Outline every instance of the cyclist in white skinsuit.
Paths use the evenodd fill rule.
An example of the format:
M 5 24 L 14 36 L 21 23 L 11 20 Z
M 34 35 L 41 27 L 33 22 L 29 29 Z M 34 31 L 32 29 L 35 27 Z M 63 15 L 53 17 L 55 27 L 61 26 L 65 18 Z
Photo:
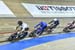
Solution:
M 17 33 L 24 33 L 24 36 L 26 34 L 27 35 L 28 34 L 29 26 L 28 24 L 21 21 L 19 21 L 17 22 L 18 26 L 16 28 Z

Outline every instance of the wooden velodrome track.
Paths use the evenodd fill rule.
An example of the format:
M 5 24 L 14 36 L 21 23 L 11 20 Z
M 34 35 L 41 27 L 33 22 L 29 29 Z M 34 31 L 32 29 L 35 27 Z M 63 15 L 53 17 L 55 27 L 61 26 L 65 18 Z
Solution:
M 36 24 L 41 21 L 46 21 L 47 23 L 53 19 L 51 18 L 32 18 L 30 14 L 25 10 L 24 9 L 20 4 L 21 2 L 25 2 L 34 3 L 33 1 L 35 1 L 35 3 L 37 3 L 37 1 L 34 0 L 30 2 L 29 0 L 26 1 L 22 0 L 2 0 L 6 3 L 4 4 L 8 4 L 7 5 L 14 13 L 17 17 L 18 18 L 0 18 L 0 40 L 1 38 L 0 43 L 1 41 L 0 45 L 2 46 L 6 44 L 9 44 L 9 42 L 3 42 L 2 44 L 2 41 L 6 40 L 10 35 L 11 33 L 9 32 L 14 32 L 15 30 L 16 24 L 17 26 L 16 22 L 19 20 L 21 20 L 29 24 L 30 28 L 30 31 L 32 31 L 35 24 Z M 62 40 L 57 40 L 55 41 L 42 44 L 35 46 L 25 49 L 26 50 L 75 50 L 75 46 L 74 48 L 75 44 L 74 41 L 75 43 L 75 37 L 71 37 L 73 38 L 62 39 L 64 40 L 60 39 Z M 57 32 L 62 32 L 62 30 L 64 27 L 65 25 L 66 27 L 66 24 L 74 19 L 75 19 L 75 18 L 58 18 L 60 19 L 60 23 L 62 23 L 58 26 L 57 30 L 56 28 L 54 32 L 56 33 Z M 57 0 L 57 1 L 48 2 L 50 1 L 43 2 L 45 1 L 41 2 L 43 1 L 38 2 L 39 3 L 48 4 L 59 4 L 64 5 L 62 4 L 71 5 L 69 4 L 74 5 L 75 3 L 75 2 L 63 2 L 65 1 L 61 2 Z M 57 35 L 55 34 L 50 34 L 50 36 Z M 14 43 L 11 44 L 16 45 Z M 21 43 L 23 43 L 22 41 Z M 1 47 L 0 49 L 1 50 Z
M 0 44 L 2 46 L 4 45 L 5 46 L 6 45 L 7 46 L 9 44 L 13 45 L 13 46 L 16 45 L 15 43 L 5 42 L 6 39 L 12 34 L 7 32 L 14 32 L 15 31 L 15 27 L 17 24 L 16 24 L 17 20 L 21 20 L 27 23 L 30 25 L 30 31 L 32 31 L 33 30 L 33 26 L 42 20 L 42 21 L 45 21 L 47 22 L 53 19 L 52 18 L 48 19 L 47 17 L 46 19 L 42 19 L 42 18 L 40 19 L 40 18 L 33 18 L 31 19 L 31 18 L 26 18 L 24 19 L 24 18 L 21 18 L 19 19 L 19 18 L 11 18 L 9 19 L 7 18 L 7 19 L 5 19 L 3 18 L 3 19 L 0 19 L 0 31 L 1 33 L 0 33 L 0 38 L 1 40 L 0 41 L 1 43 Z M 73 46 L 75 46 L 74 44 L 73 45 L 70 44 L 74 43 L 75 40 L 74 36 L 73 38 L 68 38 L 68 39 L 65 38 L 65 39 L 62 40 L 62 39 L 61 40 L 58 40 L 54 42 L 48 42 L 48 43 L 45 43 L 40 45 L 36 45 L 36 46 L 31 47 L 24 50 L 35 50 L 36 48 L 37 50 L 42 50 L 43 49 L 43 50 L 49 50 L 50 48 L 51 50 L 60 50 L 60 49 L 62 50 L 65 49 L 66 50 L 66 49 L 68 50 L 67 48 L 69 48 L 69 47 L 73 48 L 72 50 L 75 49 Z M 60 36 L 61 35 L 55 32 L 62 32 L 62 29 L 65 27 L 68 22 L 71 22 L 73 20 L 73 18 L 63 18 L 62 19 L 60 18 L 60 22 L 61 24 L 53 32 L 57 34 L 51 34 L 47 36 L 54 36 L 54 35 L 59 35 Z M 19 44 L 24 42 L 21 42 L 17 44 Z M 69 46 L 65 48 L 64 46 Z M 65 37 L 66 35 L 62 37 Z M 22 40 L 25 41 L 25 39 Z M 52 46 L 51 48 L 49 46 Z M 69 50 L 71 50 L 70 48 Z M 42 46 L 42 47 L 39 47 Z M 42 40 L 42 41 L 44 41 Z M 39 42 L 37 41 L 37 42 Z M 33 43 L 33 44 L 35 44 Z M 60 44 L 62 44 L 60 45 Z M 34 20 L 34 21 L 33 21 Z M 60 38 L 60 37 L 59 37 Z M 44 39 L 45 40 L 45 39 Z M 35 41 L 36 42 L 36 41 Z M 17 42 L 16 42 L 17 43 Z M 24 44 L 25 44 L 25 43 Z M 28 43 L 27 43 L 28 44 Z M 22 44 L 21 44 L 22 45 Z M 57 45 L 58 44 L 58 45 Z M 63 45 L 64 44 L 64 45 Z M 56 46 L 55 45 L 56 45 Z M 48 47 L 47 46 L 48 46 Z M 44 48 L 43 48 L 44 47 Z M 24 48 L 23 48 L 24 49 Z M 54 49 L 53 49 L 54 48 Z M 8 49 L 7 50 L 8 50 Z

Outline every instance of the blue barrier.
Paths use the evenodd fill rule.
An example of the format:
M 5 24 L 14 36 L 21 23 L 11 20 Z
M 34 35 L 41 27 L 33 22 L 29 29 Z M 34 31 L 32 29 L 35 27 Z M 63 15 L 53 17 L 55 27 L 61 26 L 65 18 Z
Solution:
M 28 48 L 34 46 L 48 42 L 49 42 L 62 39 L 66 38 L 75 37 L 75 32 L 69 32 L 71 33 L 62 34 L 50 36 L 41 37 L 37 38 L 33 38 L 28 40 L 19 41 L 14 43 L 10 43 L 2 46 L 0 46 L 0 50 L 20 50 Z

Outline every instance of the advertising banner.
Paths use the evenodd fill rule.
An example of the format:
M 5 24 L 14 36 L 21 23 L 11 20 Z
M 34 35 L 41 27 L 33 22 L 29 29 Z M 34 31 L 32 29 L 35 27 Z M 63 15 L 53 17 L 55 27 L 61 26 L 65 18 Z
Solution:
M 22 4 L 33 17 L 75 17 L 75 6 L 71 6 L 59 5 L 49 5 L 37 4 L 32 4 L 22 3 Z

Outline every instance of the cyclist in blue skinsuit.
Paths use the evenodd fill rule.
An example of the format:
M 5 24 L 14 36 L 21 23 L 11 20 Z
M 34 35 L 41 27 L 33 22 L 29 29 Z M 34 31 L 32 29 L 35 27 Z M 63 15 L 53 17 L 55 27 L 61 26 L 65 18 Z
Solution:
M 35 26 L 34 27 L 35 29 L 36 27 L 38 31 L 39 30 L 38 32 L 37 30 L 37 34 L 41 35 L 47 26 L 47 23 L 42 21 L 40 22 Z M 38 29 L 38 27 L 39 27 L 39 28 Z M 42 33 L 39 33 L 40 32 Z

